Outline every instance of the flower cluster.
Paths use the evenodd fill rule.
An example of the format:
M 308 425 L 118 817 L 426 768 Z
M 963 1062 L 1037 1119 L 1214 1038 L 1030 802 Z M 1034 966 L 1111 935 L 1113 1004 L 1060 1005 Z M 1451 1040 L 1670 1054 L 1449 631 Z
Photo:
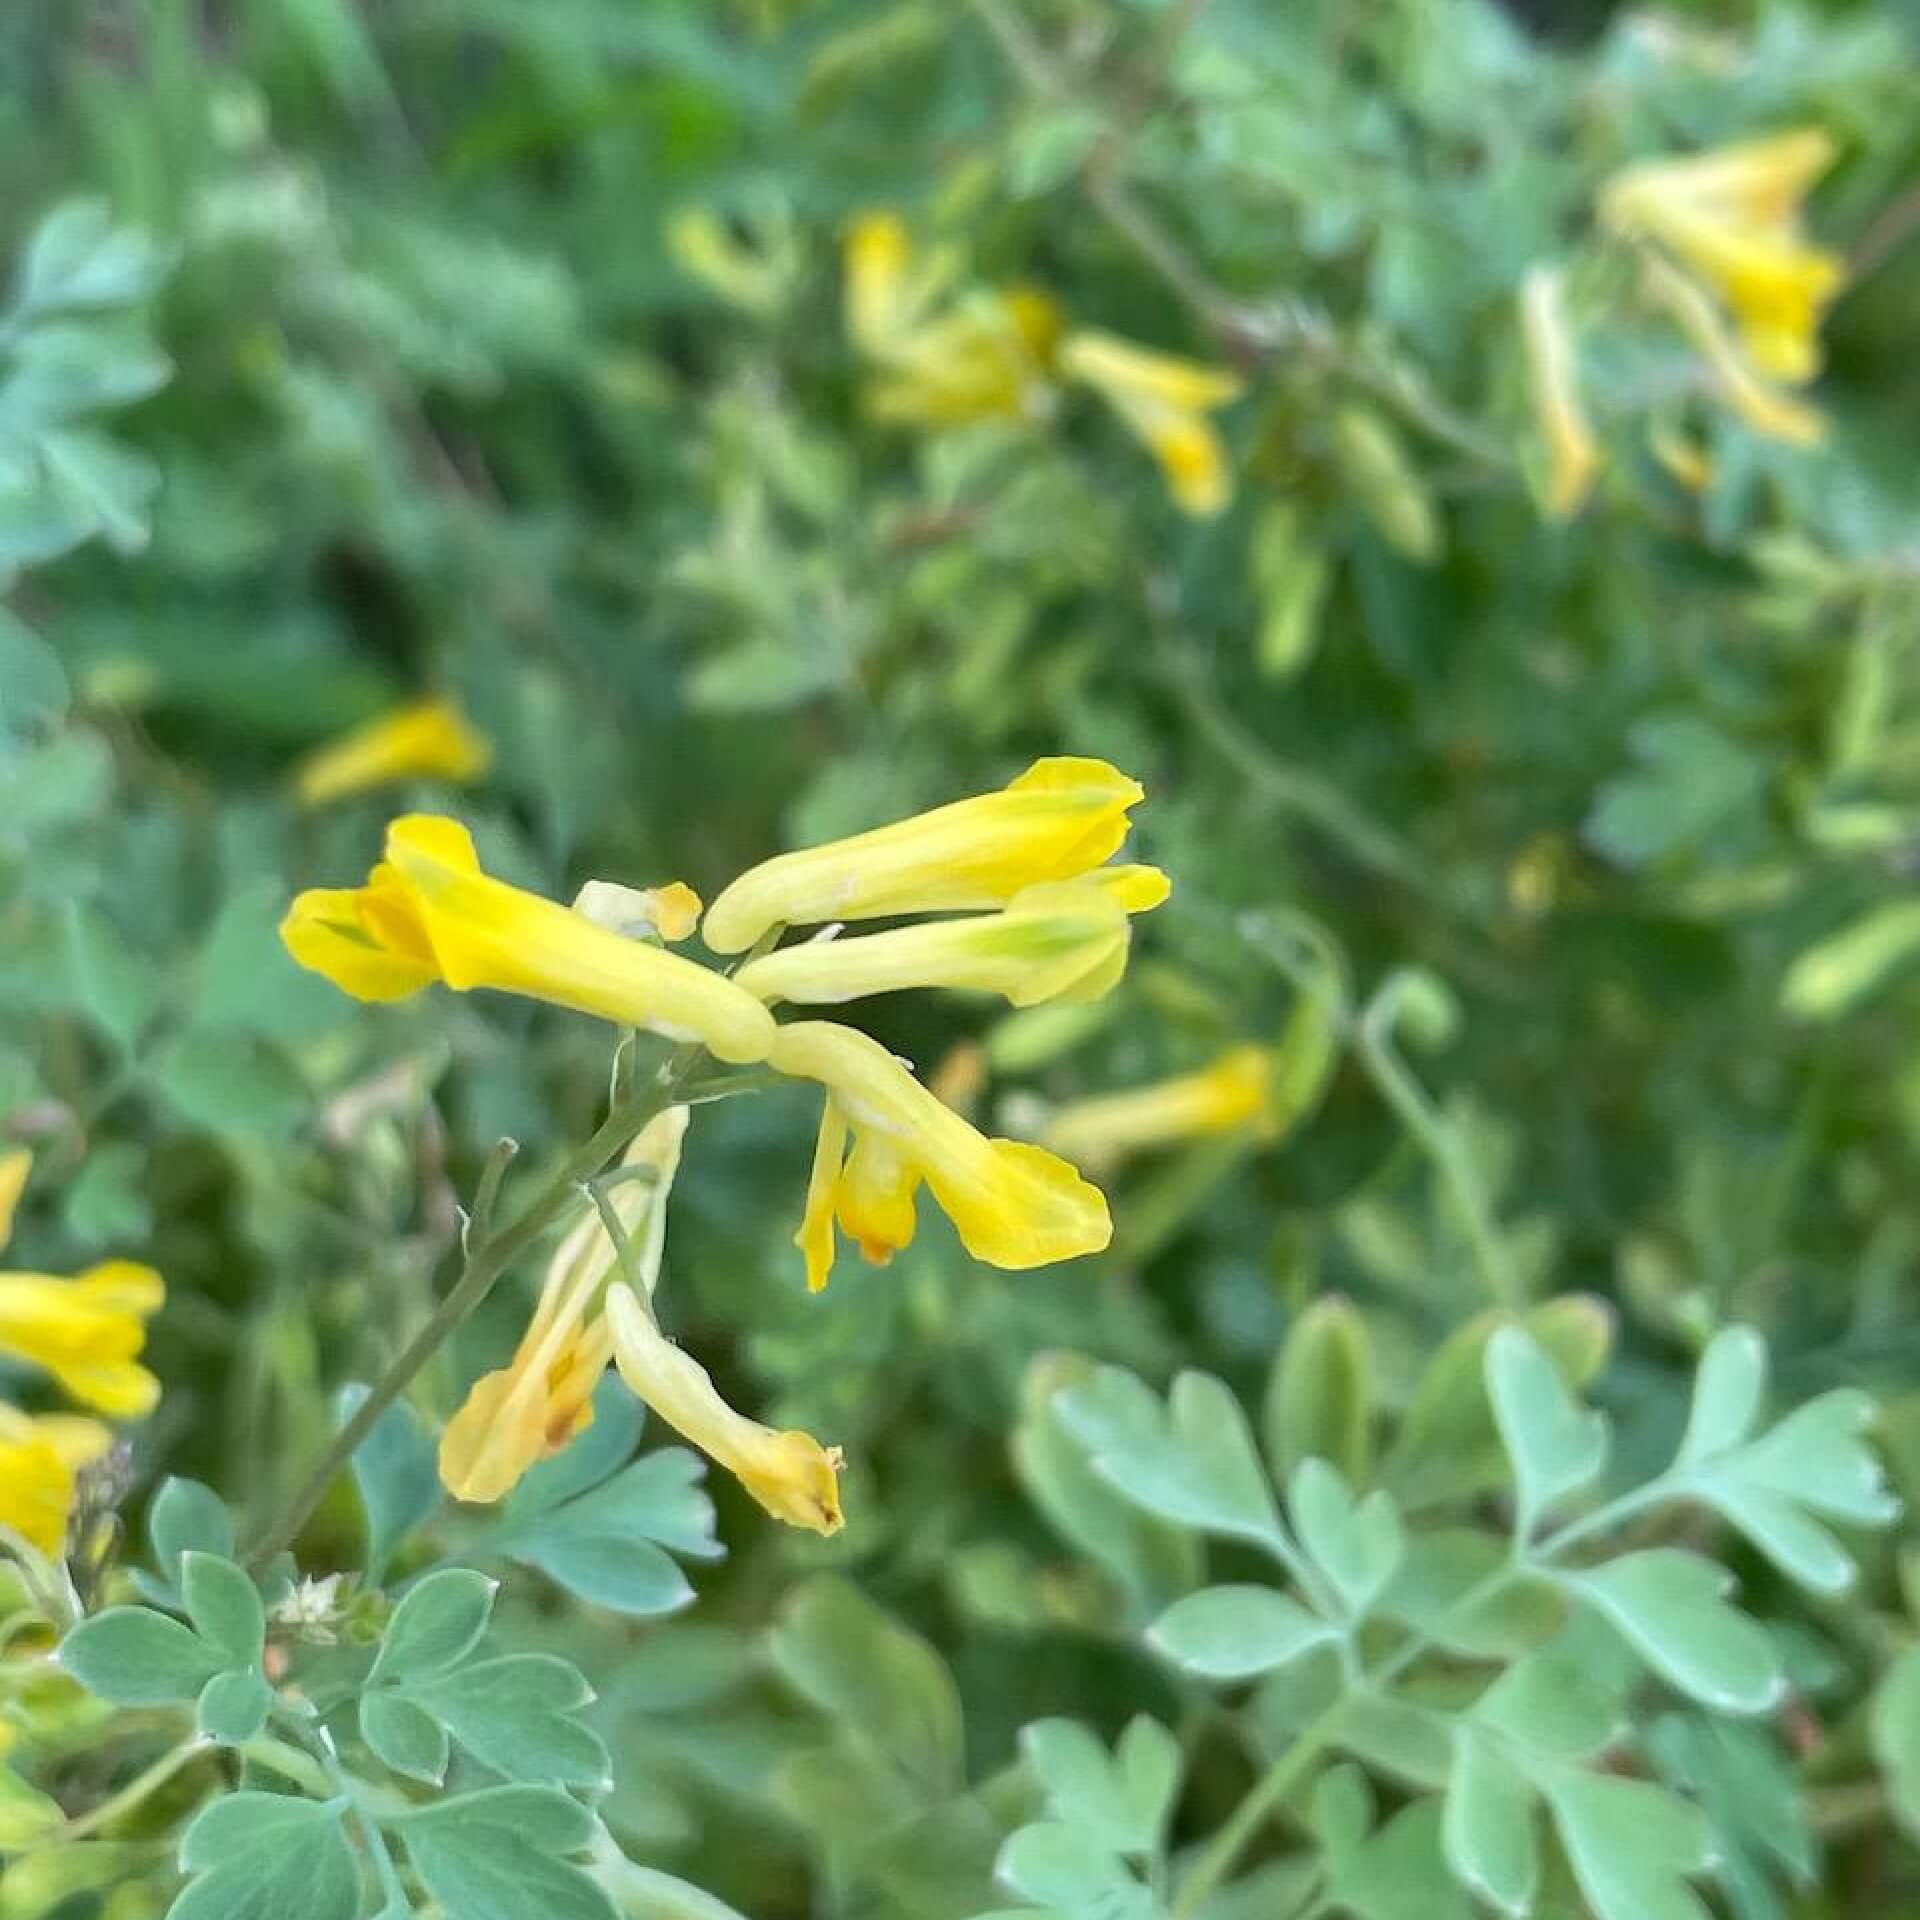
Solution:
M 520 993 L 822 1087 L 823 1113 L 797 1242 L 811 1288 L 825 1286 L 841 1232 L 879 1264 L 912 1240 L 921 1186 L 934 1195 L 974 1257 L 1006 1269 L 1028 1268 L 1101 1250 L 1112 1234 L 1105 1198 L 1046 1146 L 984 1136 L 869 1035 L 831 1021 L 774 1019 L 774 1006 L 833 1004 L 895 989 L 943 988 L 997 993 L 1016 1005 L 1101 996 L 1122 978 L 1133 916 L 1166 899 L 1168 879 L 1155 868 L 1114 863 L 1142 788 L 1098 759 L 1041 759 L 1004 789 L 755 867 L 721 891 L 699 924 L 710 951 L 749 956 L 729 975 L 667 949 L 691 931 L 698 901 L 680 884 L 646 892 L 593 882 L 569 908 L 485 875 L 469 832 L 451 819 L 408 815 L 390 825 L 384 858 L 360 888 L 301 893 L 281 927 L 293 957 L 364 1001 L 403 999 L 431 983 Z M 556 1252 L 534 1316 L 510 1365 L 478 1383 L 443 1438 L 442 1477 L 463 1498 L 494 1500 L 590 1419 L 592 1388 L 610 1360 L 662 1417 L 732 1470 L 771 1513 L 827 1533 L 840 1525 L 834 1453 L 803 1434 L 773 1432 L 728 1409 L 703 1371 L 660 1334 L 651 1309 L 664 1241 L 664 1210 L 687 1125 L 687 1108 L 671 1107 L 642 1129 L 609 1191 Z M 845 922 L 942 915 L 843 938 Z M 787 927 L 826 927 L 801 945 L 778 945 Z
M 109 1418 L 136 1419 L 151 1411 L 159 1396 L 159 1382 L 137 1359 L 144 1345 L 146 1321 L 164 1301 L 164 1285 L 154 1269 L 113 1259 L 70 1279 L 33 1272 L 0 1272 L 0 1360 L 18 1362 L 50 1377 L 70 1398 Z M 98 1418 L 58 1413 L 30 1413 L 0 1401 L 0 1526 L 49 1556 L 62 1552 L 75 1504 L 80 1473 L 109 1450 L 113 1434 Z M 0 1250 L 5 1248 L 31 1169 L 31 1154 L 16 1150 L 0 1155 Z
M 1159 461 L 1176 504 L 1194 516 L 1210 516 L 1223 508 L 1232 493 L 1226 451 L 1208 416 L 1240 396 L 1244 384 L 1233 372 L 1146 349 L 1100 331 L 1069 329 L 1064 311 L 1049 295 L 1028 287 L 953 290 L 959 263 L 951 254 L 937 251 L 917 261 L 905 225 L 893 214 L 875 212 L 856 219 L 845 243 L 848 332 L 856 348 L 880 370 L 868 397 L 879 418 L 939 426 L 993 418 L 1031 423 L 1051 417 L 1062 383 L 1080 383 L 1096 391 Z

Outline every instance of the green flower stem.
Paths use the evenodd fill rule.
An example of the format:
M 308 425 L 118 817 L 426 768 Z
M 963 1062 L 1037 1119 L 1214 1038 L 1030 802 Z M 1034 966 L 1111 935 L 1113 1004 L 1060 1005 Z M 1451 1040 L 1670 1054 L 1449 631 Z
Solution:
M 681 1068 L 625 1106 L 618 1107 L 511 1223 L 494 1232 L 476 1215 L 460 1278 L 375 1385 L 353 1416 L 343 1425 L 271 1528 L 262 1535 L 247 1559 L 250 1570 L 258 1573 L 293 1542 L 335 1479 L 384 1414 L 447 1339 L 482 1302 L 505 1269 L 577 1200 L 580 1183 L 599 1173 L 630 1137 L 673 1100 Z M 498 1149 L 488 1168 L 505 1165 Z M 483 1175 L 482 1194 L 488 1196 L 488 1182 Z
M 194 1760 L 212 1750 L 212 1742 L 197 1736 L 169 1750 L 119 1790 L 84 1813 L 74 1817 L 38 1837 L 25 1851 L 30 1852 L 83 1840 L 132 1810 Z

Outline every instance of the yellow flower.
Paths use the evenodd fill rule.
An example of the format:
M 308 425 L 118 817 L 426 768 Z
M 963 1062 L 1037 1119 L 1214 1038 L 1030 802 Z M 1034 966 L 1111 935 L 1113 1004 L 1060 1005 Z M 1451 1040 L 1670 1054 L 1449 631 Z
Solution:
M 723 1401 L 706 1370 L 660 1332 L 651 1315 L 628 1286 L 618 1282 L 609 1289 L 606 1304 L 615 1360 L 626 1385 L 668 1424 L 730 1472 L 768 1513 L 789 1524 L 831 1536 L 843 1527 L 837 1477 L 842 1455 L 800 1430 L 775 1431 L 740 1414 Z
M 1044 1132 L 1048 1145 L 1072 1158 L 1105 1165 L 1144 1148 L 1249 1128 L 1257 1132 L 1271 1123 L 1270 1096 L 1273 1056 L 1269 1049 L 1251 1044 L 1234 1047 L 1199 1071 L 1140 1088 L 1072 1103 L 1055 1114 Z
M 1647 289 L 1667 309 L 1706 363 L 1728 405 L 1756 432 L 1804 446 L 1819 441 L 1825 430 L 1821 414 L 1765 379 L 1741 352 L 1710 297 L 1695 281 L 1654 256 L 1644 262 Z
M 1819 366 L 1817 337 L 1822 313 L 1842 282 L 1842 264 L 1835 255 L 1805 243 L 1798 220 L 1808 188 L 1833 164 L 1833 143 L 1818 129 L 1799 129 L 1682 159 L 1642 163 L 1625 169 L 1602 190 L 1602 216 L 1614 230 L 1630 237 L 1652 238 L 1714 289 L 1737 318 L 1746 352 L 1763 372 L 1794 382 L 1808 380 Z
M 858 350 L 885 371 L 868 396 L 877 418 L 944 426 L 985 419 L 1033 420 L 1051 409 L 1050 365 L 1063 321 L 1057 303 L 1033 289 L 973 290 L 940 313 L 934 310 L 955 276 L 957 260 L 939 251 L 917 267 L 906 227 L 895 215 L 874 212 L 856 219 L 849 231 L 845 251 L 848 331 Z
M 1565 520 L 1577 513 L 1589 495 L 1601 462 L 1580 394 L 1575 345 L 1565 313 L 1562 276 L 1555 270 L 1537 266 L 1528 271 L 1522 286 L 1521 310 L 1534 414 L 1549 456 L 1544 502 L 1552 518 Z
M 385 859 L 358 890 L 309 890 L 296 897 L 280 928 L 293 958 L 361 1000 L 399 1000 L 438 980 L 460 992 L 482 987 L 518 993 L 625 1025 L 644 1027 L 679 1041 L 698 1040 L 724 1061 L 749 1062 L 764 1058 L 773 1041 L 773 1022 L 760 1003 L 716 972 L 646 942 L 627 939 L 560 905 L 482 874 L 468 830 L 451 819 L 411 814 L 390 824 Z
M 0 1354 L 27 1362 L 51 1374 L 70 1395 L 101 1412 L 126 1419 L 149 1412 L 159 1396 L 159 1381 L 135 1359 L 145 1344 L 145 1322 L 164 1302 L 164 1283 L 151 1267 L 117 1260 L 103 1263 L 72 1280 L 28 1272 L 0 1273 Z
M 30 1150 L 22 1148 L 0 1153 L 0 1249 L 4 1249 L 10 1239 L 14 1215 L 31 1171 L 32 1155 Z
M 562 1449 L 592 1418 L 591 1396 L 614 1350 L 603 1307 L 607 1287 L 620 1271 L 619 1254 L 596 1207 L 565 1236 L 550 1262 L 536 1309 L 508 1367 L 481 1376 L 443 1433 L 439 1457 L 441 1480 L 458 1499 L 486 1503 L 502 1498 L 536 1462 Z M 621 1179 L 607 1190 L 608 1201 L 628 1238 L 638 1277 L 650 1293 L 657 1280 L 664 1244 L 667 1196 L 677 1170 L 690 1110 L 677 1105 L 656 1116 L 630 1143 L 622 1164 L 647 1176 Z
M 1003 1268 L 1024 1269 L 1099 1251 L 1110 1242 L 1111 1223 L 1104 1197 L 1066 1162 L 1039 1146 L 984 1137 L 918 1082 L 909 1068 L 868 1035 L 831 1023 L 801 1022 L 781 1027 L 769 1062 L 777 1071 L 822 1083 L 826 1097 L 802 1225 L 794 1240 L 805 1256 L 810 1288 L 824 1287 L 834 1259 L 836 1222 L 871 1261 L 881 1265 L 914 1237 L 916 1192 L 924 1179 L 974 1257 Z
M 1037 761 L 1003 790 L 962 800 L 859 835 L 765 861 L 728 885 L 708 909 L 703 929 L 707 944 L 718 953 L 742 952 L 774 926 L 1003 906 L 1032 884 L 1084 875 L 1108 860 L 1126 838 L 1128 810 L 1144 796 L 1140 785 L 1101 760 L 1050 757 Z
M 1159 461 L 1176 503 L 1188 514 L 1204 517 L 1221 511 L 1231 494 L 1225 447 L 1206 415 L 1240 397 L 1244 383 L 1232 372 L 1144 349 L 1108 334 L 1083 330 L 1066 339 L 1058 358 L 1063 375 L 1094 387 Z
M 293 783 L 300 801 L 311 807 L 410 778 L 421 777 L 464 783 L 482 775 L 492 760 L 491 744 L 470 724 L 452 699 L 432 696 L 384 714 L 309 755 L 296 770 Z
M 98 1422 L 74 1416 L 30 1416 L 0 1402 L 0 1527 L 8 1529 L 48 1556 L 58 1556 L 64 1548 L 79 1470 L 105 1453 L 111 1444 L 110 1432 Z
M 930 922 L 847 939 L 818 939 L 763 956 L 742 967 L 734 977 L 739 986 L 768 1002 L 839 1003 L 876 993 L 909 988 L 940 987 L 1001 994 L 1018 1007 L 1053 999 L 1096 1000 L 1111 989 L 1124 971 L 1129 945 L 1129 914 L 1157 907 L 1170 892 L 1166 875 L 1149 866 L 1109 867 L 1068 881 L 1038 883 L 1019 892 L 1001 912 Z

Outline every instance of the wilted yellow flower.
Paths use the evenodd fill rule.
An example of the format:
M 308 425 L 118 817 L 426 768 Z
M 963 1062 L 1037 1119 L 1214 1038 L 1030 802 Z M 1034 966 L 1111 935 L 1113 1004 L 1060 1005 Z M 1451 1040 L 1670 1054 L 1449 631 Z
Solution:
M 916 1192 L 924 1180 L 974 1257 L 1003 1268 L 1025 1269 L 1102 1250 L 1112 1235 L 1105 1198 L 1056 1154 L 1026 1143 L 987 1138 L 937 1100 L 901 1061 L 864 1033 L 831 1023 L 801 1022 L 781 1027 L 769 1062 L 777 1071 L 822 1083 L 826 1097 L 802 1224 L 795 1241 L 805 1256 L 810 1288 L 824 1287 L 834 1259 L 836 1222 L 872 1262 L 883 1264 L 914 1237 Z
M 482 775 L 491 762 L 492 748 L 451 699 L 431 696 L 381 715 L 310 754 L 295 771 L 294 784 L 298 797 L 306 806 L 318 806 L 354 794 L 416 777 L 464 783 Z
M 1058 355 L 1061 373 L 1095 388 L 1160 462 L 1175 502 L 1189 515 L 1210 516 L 1223 508 L 1232 493 L 1225 447 L 1206 415 L 1240 397 L 1244 382 L 1231 371 L 1144 349 L 1106 333 L 1079 330 L 1066 340 Z
M 1105 1166 L 1141 1149 L 1248 1128 L 1258 1132 L 1270 1122 L 1270 1092 L 1274 1058 L 1270 1049 L 1250 1044 L 1234 1047 L 1203 1069 L 1147 1086 L 1072 1103 L 1055 1113 L 1044 1133 L 1048 1146 L 1075 1159 Z
M 1057 303 L 1033 289 L 971 290 L 940 312 L 935 307 L 952 283 L 958 261 L 940 251 L 918 264 L 905 225 L 892 214 L 872 213 L 857 218 L 849 230 L 845 252 L 848 329 L 856 348 L 885 371 L 868 396 L 874 413 L 883 419 L 941 426 L 988 419 L 1030 420 L 1045 416 L 1051 406 L 1050 364 L 1063 322 Z
M 1000 792 L 972 797 L 840 841 L 774 858 L 753 868 L 726 887 L 707 911 L 703 931 L 707 944 L 719 954 L 746 950 L 773 926 L 1000 907 L 1037 882 L 1071 879 L 1102 865 L 1119 849 L 1128 829 L 1128 810 L 1144 797 L 1140 785 L 1101 760 L 1080 758 L 1041 758 Z
M 935 921 L 847 939 L 818 939 L 765 955 L 741 968 L 733 978 L 742 988 L 769 1002 L 838 1003 L 889 990 L 937 987 L 1001 994 L 1018 1007 L 1053 999 L 1093 1000 L 1108 992 L 1124 972 L 1129 945 L 1129 914 L 1159 906 L 1170 890 L 1166 876 L 1154 867 L 1110 867 L 1066 881 L 1043 882 L 1022 890 L 999 912 Z
M 592 1418 L 592 1395 L 614 1349 L 603 1306 L 607 1288 L 620 1272 L 620 1255 L 596 1207 L 567 1234 L 550 1261 L 538 1304 L 509 1366 L 480 1377 L 442 1435 L 438 1462 L 443 1483 L 460 1499 L 486 1503 L 502 1498 L 536 1462 L 562 1449 Z M 622 1165 L 640 1172 L 610 1185 L 606 1198 L 627 1236 L 637 1278 L 650 1293 L 657 1279 L 664 1248 L 667 1199 L 678 1165 L 690 1110 L 676 1105 L 656 1116 L 629 1144 Z
M 159 1382 L 136 1358 L 145 1344 L 145 1322 L 164 1302 L 164 1284 L 153 1268 L 117 1259 L 103 1263 L 72 1279 L 27 1272 L 0 1273 L 0 1355 L 22 1360 L 51 1374 L 68 1394 L 103 1413 L 126 1419 L 150 1412 L 159 1395 Z
M 722 1399 L 705 1369 L 661 1333 L 648 1310 L 626 1284 L 616 1282 L 608 1291 L 606 1307 L 615 1361 L 627 1386 L 669 1425 L 734 1475 L 758 1503 L 776 1519 L 826 1535 L 838 1533 L 843 1523 L 838 1490 L 839 1449 L 825 1447 L 801 1430 L 777 1431 L 741 1415 Z
M 1737 319 L 1745 352 L 1762 372 L 1793 382 L 1808 380 L 1819 366 L 1818 331 L 1823 311 L 1843 281 L 1839 257 L 1806 243 L 1800 229 L 1800 208 L 1811 185 L 1833 164 L 1833 142 L 1820 130 L 1802 128 L 1680 159 L 1640 163 L 1619 173 L 1602 191 L 1601 215 L 1617 233 L 1654 240 L 1713 289 Z
M 1549 458 L 1544 502 L 1551 517 L 1564 520 L 1577 513 L 1589 495 L 1601 461 L 1583 405 L 1578 378 L 1577 352 L 1565 312 L 1562 275 L 1553 269 L 1537 266 L 1528 271 L 1522 286 L 1521 309 L 1534 414 Z
M 385 859 L 358 890 L 310 890 L 297 896 L 281 925 L 282 939 L 295 959 L 361 1000 L 401 999 L 438 980 L 460 992 L 483 987 L 521 994 L 681 1041 L 698 1040 L 724 1061 L 749 1062 L 764 1058 L 772 1043 L 773 1022 L 760 1002 L 714 971 L 643 941 L 629 940 L 558 904 L 482 874 L 471 836 L 458 821 L 410 814 L 388 828 Z
M 63 1551 L 79 1470 L 104 1454 L 111 1444 L 111 1434 L 101 1423 L 80 1417 L 56 1415 L 31 1416 L 0 1402 L 0 1524 L 46 1555 L 57 1556 Z
M 1647 290 L 1671 315 L 1701 355 L 1728 405 L 1756 432 L 1804 446 L 1819 441 L 1825 430 L 1821 414 L 1763 377 L 1742 353 L 1711 298 L 1698 283 L 1657 257 L 1649 256 L 1644 263 Z

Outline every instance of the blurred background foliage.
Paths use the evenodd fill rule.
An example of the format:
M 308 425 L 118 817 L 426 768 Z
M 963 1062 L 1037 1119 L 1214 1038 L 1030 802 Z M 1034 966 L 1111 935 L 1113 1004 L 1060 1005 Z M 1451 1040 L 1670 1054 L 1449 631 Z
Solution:
M 556 1636 L 605 1689 L 623 1839 L 758 1915 L 976 1912 L 927 1826 L 882 1845 L 803 1768 L 849 1700 L 762 1628 L 879 1605 L 936 1646 L 959 1689 L 917 1803 L 1007 1766 L 1022 1723 L 1070 1712 L 1111 1736 L 1137 1707 L 1178 1722 L 1180 1694 L 1121 1628 L 1140 1614 L 1033 1497 L 1037 1385 L 1066 1349 L 1145 1372 L 1207 1367 L 1253 1400 L 1305 1304 L 1337 1292 L 1365 1316 L 1390 1411 L 1441 1339 L 1490 1302 L 1595 1294 L 1618 1320 L 1596 1393 L 1642 1467 L 1676 1434 L 1699 1347 L 1735 1318 L 1765 1331 L 1783 1394 L 1872 1386 L 1896 1483 L 1920 1497 L 1915 871 L 1920 871 L 1920 79 L 1912 8 L 1735 3 L 1670 10 L 1268 0 L 719 0 L 14 0 L 0 19 L 0 136 L 15 282 L 0 351 L 0 1123 L 42 1157 L 20 1245 L 49 1270 L 133 1251 L 170 1282 L 151 1346 L 167 1397 L 136 1443 L 130 1505 L 173 1470 L 267 1514 L 327 1431 L 338 1385 L 371 1376 L 426 1305 L 486 1149 L 505 1132 L 538 1157 L 585 1135 L 605 1086 L 604 1034 L 529 1005 L 441 996 L 369 1011 L 294 970 L 273 932 L 291 890 L 357 878 L 401 801 L 460 812 L 495 870 L 564 898 L 586 877 L 714 888 L 765 854 L 999 784 L 1038 753 L 1100 754 L 1146 782 L 1136 844 L 1178 882 L 1110 1001 L 1045 1022 L 922 995 L 859 1017 L 927 1071 L 983 1040 L 982 1118 L 1035 1132 L 1056 1103 L 1149 1082 L 1281 1035 L 1318 953 L 1340 955 L 1318 1111 L 1283 1140 L 1232 1133 L 1114 1168 L 1115 1255 L 1029 1276 L 974 1268 L 938 1221 L 886 1273 L 849 1265 L 813 1300 L 791 1249 L 813 1112 L 794 1090 L 702 1111 L 676 1197 L 668 1264 L 676 1330 L 741 1404 L 847 1447 L 849 1530 L 803 1541 L 716 1486 L 727 1547 L 687 1624 L 640 1627 L 516 1590 L 523 1634 Z M 1849 271 L 1826 328 L 1818 445 L 1765 438 L 1723 403 L 1688 343 L 1645 308 L 1593 209 L 1620 166 L 1802 125 L 1835 143 L 1808 222 Z M 1071 324 L 1233 372 L 1224 511 L 1183 513 L 1150 454 L 1086 387 L 1052 388 L 1029 416 L 940 425 L 878 418 L 842 298 L 848 224 L 885 207 L 965 285 L 1043 288 Z M 422 692 L 452 693 L 495 745 L 486 779 L 299 808 L 289 773 L 324 738 Z M 1602 469 L 1583 511 L 1549 515 L 1517 298 L 1540 263 L 1561 267 Z M 1916 1867 L 1877 1830 L 1797 1912 L 1894 1910 Z M 434 1415 L 511 1342 L 522 1307 L 502 1294 L 421 1392 Z M 345 1490 L 307 1534 L 307 1565 L 352 1565 L 358 1526 Z M 1198 1831 L 1232 1798 L 1226 1756 L 1190 1790 Z M 1357 1010 L 1405 967 L 1416 988 L 1370 1025 Z

